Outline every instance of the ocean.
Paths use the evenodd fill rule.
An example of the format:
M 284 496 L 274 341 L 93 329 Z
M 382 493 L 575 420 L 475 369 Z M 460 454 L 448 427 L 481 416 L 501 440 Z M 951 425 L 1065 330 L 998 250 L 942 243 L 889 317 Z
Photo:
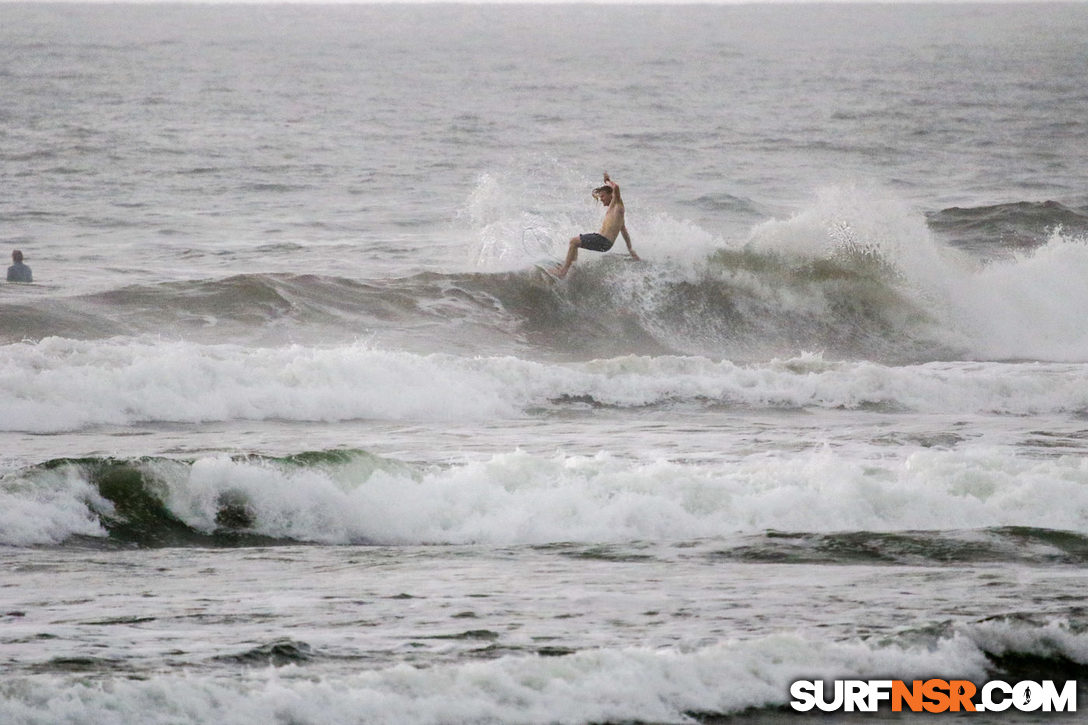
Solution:
M 868 722 L 871 716 L 793 713 L 789 684 L 800 679 L 1076 680 L 1088 699 L 1088 185 L 1088 5 L 125 5 L 0 3 L 0 230 L 5 258 L 22 249 L 36 281 L 0 286 L 0 722 L 28 724 L 643 723 Z M 589 195 L 607 171 L 621 187 L 635 251 L 583 252 L 567 279 L 556 283 L 535 268 L 559 261 L 572 235 L 598 230 L 603 210 Z M 1078 715 L 976 714 L 972 722 L 1075 722 Z

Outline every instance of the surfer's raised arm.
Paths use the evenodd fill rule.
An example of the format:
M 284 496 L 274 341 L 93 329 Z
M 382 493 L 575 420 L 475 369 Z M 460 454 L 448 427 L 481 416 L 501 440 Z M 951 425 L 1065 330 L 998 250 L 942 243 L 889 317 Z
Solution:
M 623 202 L 621 198 L 619 185 L 612 180 L 607 172 L 604 173 L 604 183 L 613 191 L 610 205 L 618 205 L 622 206 Z

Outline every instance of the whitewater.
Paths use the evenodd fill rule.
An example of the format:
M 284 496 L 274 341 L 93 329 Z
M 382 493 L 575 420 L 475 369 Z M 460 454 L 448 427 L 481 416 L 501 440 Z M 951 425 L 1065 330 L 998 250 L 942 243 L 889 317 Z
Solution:
M 0 715 L 2 723 L 636 723 L 794 722 L 788 687 L 797 679 L 1077 680 L 1084 701 L 1088 653 L 1082 591 L 1088 582 L 1088 189 L 1085 7 L 1077 4 L 917 6 L 117 6 L 5 3 L 0 13 L 0 220 L 6 251 L 23 250 L 35 284 L 0 284 Z M 598 229 L 602 211 L 589 194 L 605 170 L 621 185 L 637 261 L 587 252 L 558 284 L 536 268 L 559 260 L 571 235 Z M 1038 722 L 1038 715 L 977 715 L 982 722 Z

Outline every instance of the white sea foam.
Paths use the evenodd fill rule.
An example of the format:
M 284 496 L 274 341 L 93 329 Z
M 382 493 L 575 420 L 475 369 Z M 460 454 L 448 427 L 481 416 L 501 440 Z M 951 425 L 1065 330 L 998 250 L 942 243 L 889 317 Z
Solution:
M 1072 457 L 1033 462 L 993 451 L 925 451 L 888 463 L 850 461 L 827 449 L 802 455 L 752 457 L 727 468 L 663 462 L 635 463 L 602 455 L 591 457 L 543 457 L 517 452 L 413 477 L 379 470 L 365 480 L 317 471 L 283 471 L 211 458 L 197 463 L 184 479 L 170 481 L 170 508 L 197 528 L 213 529 L 216 496 L 223 491 L 242 491 L 253 506 L 258 533 L 325 542 L 369 541 L 383 543 L 543 543 L 566 541 L 674 540 L 771 529 L 800 531 L 950 529 L 1019 525 L 1088 532 L 1088 464 Z
M 789 684 L 797 679 L 878 678 L 910 679 L 940 677 L 986 681 L 988 673 L 985 652 L 969 633 L 960 632 L 928 646 L 858 642 L 820 642 L 789 634 L 715 644 L 692 651 L 635 648 L 588 650 L 561 657 L 509 656 L 490 661 L 447 664 L 424 668 L 400 666 L 348 675 L 321 675 L 319 666 L 257 671 L 228 680 L 205 675 L 152 675 L 138 680 L 74 681 L 54 675 L 8 677 L 0 686 L 0 719 L 12 725 L 147 723 L 314 723 L 481 723 L 694 722 L 689 713 L 731 714 L 750 708 L 779 707 L 789 703 Z M 1026 626 L 1017 635 L 1029 643 L 1047 636 L 1046 631 Z M 1083 649 L 1085 636 L 1068 634 Z
M 75 535 L 105 536 L 106 532 L 99 523 L 99 516 L 94 511 L 107 512 L 112 507 L 75 468 L 62 471 L 40 472 L 31 479 L 22 478 L 16 473 L 0 477 L 0 544 L 20 546 L 61 543 Z
M 993 449 L 920 450 L 900 458 L 855 461 L 828 448 L 804 453 L 748 456 L 727 466 L 664 461 L 633 461 L 600 454 L 591 457 L 541 456 L 518 451 L 451 467 L 414 470 L 401 466 L 346 465 L 305 467 L 211 457 L 187 465 L 163 460 L 133 464 L 160 490 L 171 513 L 195 530 L 212 533 L 223 500 L 243 506 L 252 520 L 247 530 L 267 536 L 325 543 L 430 544 L 482 543 L 496 545 L 574 542 L 675 541 L 777 530 L 811 532 L 856 531 L 952 530 L 1008 526 L 1027 526 L 1088 533 L 1088 463 L 1073 456 L 1031 460 Z M 56 543 L 73 534 L 104 535 L 93 511 L 111 511 L 90 486 L 79 463 L 55 470 L 11 473 L 3 480 L 5 507 L 2 544 Z
M 424 355 L 376 350 L 362 343 L 322 349 L 298 346 L 260 349 L 170 341 L 80 341 L 50 338 L 39 343 L 6 346 L 0 363 L 1 431 L 60 432 L 92 426 L 157 421 L 189 422 L 278 419 L 301 421 L 384 420 L 487 420 L 522 416 L 566 399 L 590 399 L 602 405 L 628 407 L 680 403 L 754 407 L 845 408 L 877 406 L 931 413 L 989 412 L 1019 414 L 1080 411 L 1088 407 L 1088 366 L 1069 364 L 936 363 L 898 368 L 866 362 L 829 362 L 817 356 L 747 365 L 696 357 L 627 357 L 570 364 L 540 363 L 509 357 L 463 357 L 445 354 Z
M 567 240 L 580 233 L 595 230 L 599 225 L 599 213 L 594 210 L 595 202 L 587 191 L 595 186 L 590 180 L 565 168 L 556 159 L 536 158 L 531 168 L 520 173 L 498 172 L 482 174 L 460 215 L 468 225 L 474 268 L 488 272 L 516 270 L 549 259 L 558 261 L 566 253 Z
M 1020 253 L 1008 260 L 996 261 L 975 273 L 958 279 L 948 290 L 948 297 L 955 317 L 964 333 L 973 341 L 973 349 L 980 357 L 992 359 L 1015 358 L 1082 361 L 1088 359 L 1088 296 L 1088 239 L 1065 236 L 1056 230 L 1045 245 L 1031 252 Z
M 1062 659 L 1081 664 L 1088 663 L 1088 634 L 1070 628 L 1065 621 L 1049 621 L 1038 626 L 1020 623 L 1015 620 L 996 619 L 989 621 L 963 626 L 963 632 L 985 651 L 994 655 L 1019 654 L 1051 659 Z
M 923 215 L 886 191 L 844 186 L 822 189 L 814 202 L 786 220 L 771 220 L 753 228 L 748 248 L 798 262 L 861 255 L 886 265 L 896 284 L 918 301 L 918 307 L 940 321 L 945 342 L 979 359 L 1030 359 L 1060 361 L 1088 361 L 1088 328 L 1082 322 L 1088 315 L 1088 241 L 1053 229 L 1045 246 L 984 265 L 940 242 L 927 228 Z
M 848 269 L 860 264 L 878 264 L 883 270 L 883 283 L 912 303 L 910 310 L 868 310 L 900 327 L 884 334 L 931 341 L 978 359 L 1031 359 L 1057 361 L 1088 361 L 1088 332 L 1080 322 L 1088 316 L 1088 242 L 1054 229 L 1043 247 L 984 264 L 939 240 L 928 228 L 923 214 L 887 190 L 846 185 L 819 190 L 814 201 L 788 218 L 768 220 L 753 227 L 747 239 L 727 239 L 697 225 L 653 209 L 639 209 L 637 249 L 653 263 L 637 275 L 612 275 L 615 293 L 646 326 L 677 349 L 691 349 L 689 337 L 700 329 L 715 341 L 716 320 L 704 319 L 701 327 L 669 335 L 677 320 L 655 316 L 655 304 L 678 284 L 701 284 L 722 275 L 750 302 L 766 302 L 745 321 L 759 329 L 768 310 L 792 314 L 820 312 L 832 330 L 852 323 L 837 319 L 824 294 L 831 294 L 839 305 L 842 292 L 834 280 L 793 287 L 756 270 L 720 269 L 710 263 L 717 251 L 741 249 L 775 257 L 781 264 L 802 266 L 817 261 L 833 262 Z M 471 198 L 465 216 L 470 218 L 478 268 L 487 271 L 523 269 L 544 257 L 559 258 L 570 235 L 596 226 L 596 213 L 588 203 L 571 215 L 568 197 L 591 182 L 551 165 L 524 175 L 484 175 Z M 903 304 L 890 295 L 877 304 Z M 579 264 L 590 265 L 599 259 L 588 255 Z M 525 197 L 534 199 L 533 209 L 526 212 Z M 769 343 L 777 342 L 772 324 Z M 715 343 L 728 352 L 729 344 Z
M 475 268 L 484 271 L 504 271 L 522 269 L 543 259 L 563 259 L 569 239 L 581 233 L 599 229 L 604 210 L 589 194 L 589 190 L 602 183 L 571 171 L 554 159 L 535 159 L 532 168 L 521 173 L 505 171 L 484 174 L 480 177 L 461 214 L 469 228 Z M 693 223 L 636 203 L 627 210 L 635 249 L 674 277 L 678 271 L 689 275 L 702 269 L 708 257 L 727 243 L 719 236 Z M 591 264 L 600 258 L 592 254 L 582 254 L 580 264 Z M 624 242 L 620 238 L 612 251 L 625 254 Z

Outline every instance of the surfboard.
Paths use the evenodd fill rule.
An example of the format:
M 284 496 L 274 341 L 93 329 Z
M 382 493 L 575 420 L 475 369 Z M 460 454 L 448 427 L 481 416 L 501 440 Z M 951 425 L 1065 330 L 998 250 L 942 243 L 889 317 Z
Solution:
M 556 275 L 553 270 L 557 265 L 559 263 L 546 261 L 535 263 L 534 266 L 540 275 L 542 279 L 550 284 L 553 284 L 561 281 L 561 278 Z

